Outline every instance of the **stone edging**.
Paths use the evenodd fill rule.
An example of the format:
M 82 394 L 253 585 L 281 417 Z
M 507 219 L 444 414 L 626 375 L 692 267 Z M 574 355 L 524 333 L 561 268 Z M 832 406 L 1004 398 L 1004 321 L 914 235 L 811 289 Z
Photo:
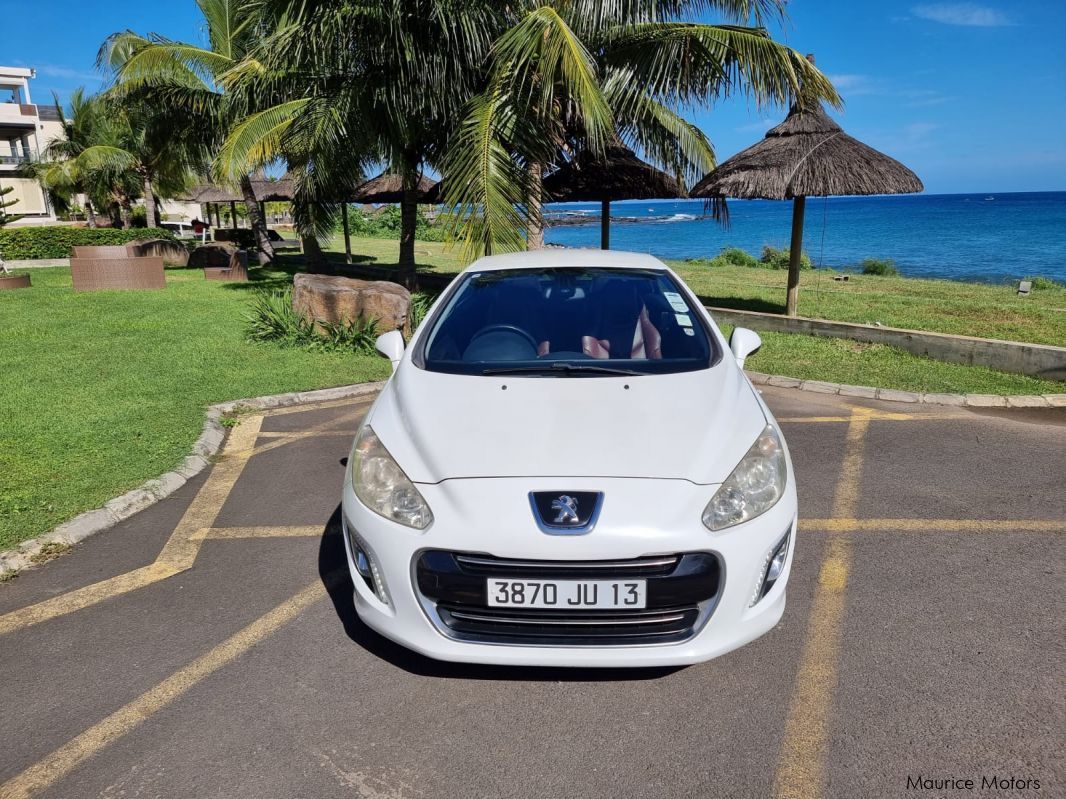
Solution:
M 970 407 L 1035 408 L 1066 407 L 1066 394 L 1026 395 L 1007 396 L 983 394 L 965 394 L 923 393 L 825 382 L 751 372 L 747 375 L 753 384 L 797 389 L 817 393 L 909 403 Z
M 210 460 L 219 450 L 225 438 L 225 430 L 221 423 L 222 416 L 227 413 L 268 409 L 354 397 L 378 391 L 385 383 L 373 382 L 302 392 L 294 392 L 218 403 L 208 407 L 201 434 L 180 466 L 109 501 L 102 507 L 82 513 L 41 536 L 28 540 L 13 549 L 0 552 L 0 575 L 20 571 L 35 564 L 45 547 L 69 547 L 130 517 L 173 493 L 209 465 Z

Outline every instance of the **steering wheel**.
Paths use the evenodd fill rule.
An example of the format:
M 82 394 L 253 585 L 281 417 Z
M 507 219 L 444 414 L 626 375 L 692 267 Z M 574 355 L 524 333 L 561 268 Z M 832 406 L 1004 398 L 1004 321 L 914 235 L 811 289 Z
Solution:
M 523 339 L 533 348 L 534 352 L 538 349 L 538 344 L 530 333 L 514 325 L 508 324 L 493 324 L 482 328 L 473 335 L 470 340 L 471 344 L 480 337 L 496 332 L 505 333 L 510 333 L 519 336 Z

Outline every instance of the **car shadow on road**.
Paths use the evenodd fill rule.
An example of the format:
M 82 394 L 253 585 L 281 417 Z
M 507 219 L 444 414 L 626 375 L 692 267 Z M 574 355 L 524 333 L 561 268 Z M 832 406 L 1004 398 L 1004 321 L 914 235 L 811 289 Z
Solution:
M 682 667 L 596 669 L 494 666 L 454 663 L 434 660 L 409 650 L 377 633 L 360 620 L 354 606 L 353 596 L 354 590 L 347 562 L 338 507 L 331 517 L 321 538 L 318 564 L 320 576 L 327 590 L 338 618 L 348 638 L 373 655 L 413 675 L 457 679 L 507 681 L 593 682 L 636 681 L 658 679 L 680 671 Z

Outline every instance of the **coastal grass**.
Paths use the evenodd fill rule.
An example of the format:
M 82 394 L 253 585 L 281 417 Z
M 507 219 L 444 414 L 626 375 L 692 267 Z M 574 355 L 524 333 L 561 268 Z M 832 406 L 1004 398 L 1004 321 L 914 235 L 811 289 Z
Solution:
M 160 291 L 74 293 L 68 268 L 31 269 L 33 288 L 0 292 L 0 505 L 0 549 L 11 547 L 178 465 L 199 435 L 206 405 L 231 399 L 384 379 L 390 368 L 381 357 L 278 347 L 247 342 L 245 318 L 256 283 L 228 284 L 205 280 L 202 270 L 166 270 L 167 289 Z M 292 284 L 288 273 L 252 269 L 258 285 Z
M 838 273 L 826 270 L 804 270 L 800 276 L 799 312 L 802 316 L 857 323 L 879 323 L 883 325 L 945 333 L 1066 346 L 1066 285 L 1044 280 L 1035 283 L 1030 297 L 1018 297 L 1015 286 L 875 275 L 850 274 L 847 282 L 832 279 Z M 707 261 L 668 261 L 706 305 L 775 313 L 784 313 L 785 277 L 784 271 L 736 265 L 707 266 Z M 454 253 L 438 242 L 416 242 L 416 256 L 420 267 L 437 273 L 456 273 L 463 267 Z M 381 239 L 352 239 L 353 251 L 363 263 L 394 264 L 398 257 L 398 242 Z M 330 244 L 335 259 L 343 249 L 343 241 L 336 237 Z

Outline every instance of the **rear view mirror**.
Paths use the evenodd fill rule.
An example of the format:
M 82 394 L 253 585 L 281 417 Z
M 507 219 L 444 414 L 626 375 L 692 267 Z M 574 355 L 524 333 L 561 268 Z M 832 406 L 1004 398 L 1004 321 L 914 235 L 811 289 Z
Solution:
M 747 357 L 753 355 L 761 348 L 762 342 L 758 334 L 747 328 L 738 327 L 734 329 L 729 341 L 730 349 L 734 356 L 738 365 L 743 368 Z
M 405 346 L 403 336 L 399 330 L 393 330 L 382 335 L 377 338 L 375 344 L 377 351 L 389 359 L 394 371 L 402 358 Z

